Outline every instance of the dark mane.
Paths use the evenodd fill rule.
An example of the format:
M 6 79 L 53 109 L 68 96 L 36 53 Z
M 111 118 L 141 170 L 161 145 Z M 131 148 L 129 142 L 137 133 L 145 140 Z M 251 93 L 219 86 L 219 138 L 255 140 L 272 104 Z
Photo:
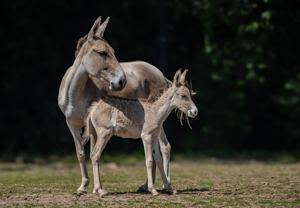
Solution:
M 87 39 L 87 35 L 84 36 L 78 39 L 76 47 L 75 55 L 75 59 L 76 58 L 79 52 L 83 45 L 86 41 Z

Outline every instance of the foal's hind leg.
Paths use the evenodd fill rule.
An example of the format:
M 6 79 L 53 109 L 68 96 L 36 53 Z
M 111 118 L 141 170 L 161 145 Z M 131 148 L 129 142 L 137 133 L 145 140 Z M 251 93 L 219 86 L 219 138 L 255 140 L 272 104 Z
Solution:
M 94 186 L 93 193 L 96 193 L 102 196 L 106 195 L 107 193 L 104 189 L 102 185 L 101 186 L 100 173 L 99 166 L 101 155 L 107 143 L 111 137 L 112 136 L 111 132 L 112 131 L 107 129 L 101 128 L 102 129 L 97 129 L 97 140 L 93 147 L 91 154 L 91 158 L 92 162 L 94 179 Z
M 86 192 L 86 187 L 88 186 L 89 182 L 89 180 L 86 165 L 85 160 L 85 156 L 84 147 L 82 143 L 83 140 L 81 136 L 82 131 L 81 130 L 81 126 L 77 125 L 75 125 L 71 122 L 67 120 L 67 124 L 70 130 L 73 137 L 76 149 L 77 156 L 79 163 L 81 172 L 82 180 L 80 187 L 77 189 L 77 193 L 81 194 Z

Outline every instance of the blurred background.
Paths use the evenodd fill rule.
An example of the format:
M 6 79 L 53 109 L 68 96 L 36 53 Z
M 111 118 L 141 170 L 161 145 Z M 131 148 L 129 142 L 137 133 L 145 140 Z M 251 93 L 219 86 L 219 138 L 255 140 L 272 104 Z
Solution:
M 10 160 L 19 155 L 75 155 L 75 148 L 64 118 L 57 105 L 57 95 L 60 82 L 66 70 L 73 63 L 76 41 L 87 33 L 98 16 L 111 16 L 110 21 L 105 33 L 105 38 L 115 50 L 118 61 L 144 60 L 158 67 L 171 80 L 178 67 L 186 67 L 190 69 L 189 77 L 197 94 L 194 99 L 199 109 L 199 116 L 191 121 L 192 131 L 187 125 L 181 126 L 175 115 L 170 116 L 166 123 L 166 129 L 173 153 L 192 154 L 205 154 L 223 157 L 245 152 L 250 154 L 260 152 L 266 154 L 280 152 L 299 155 L 300 141 L 300 27 L 300 1 L 260 0 L 256 1 L 244 0 L 189 0 L 119 1 L 115 0 L 105 1 L 62 0 L 56 1 L 10 1 L 2 2 L 0 38 L 2 42 L 0 67 L 1 73 L 1 128 L 0 159 Z M 107 147 L 106 154 L 123 153 L 142 151 L 141 141 L 112 139 Z

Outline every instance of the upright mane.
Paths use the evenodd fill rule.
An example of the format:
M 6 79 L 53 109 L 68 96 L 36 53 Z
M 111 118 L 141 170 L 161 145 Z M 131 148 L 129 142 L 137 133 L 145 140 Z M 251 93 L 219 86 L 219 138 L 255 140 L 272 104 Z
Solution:
M 83 45 L 87 40 L 87 35 L 86 35 L 82 37 L 77 40 L 77 42 L 75 54 L 75 58 L 76 58 L 79 52 Z

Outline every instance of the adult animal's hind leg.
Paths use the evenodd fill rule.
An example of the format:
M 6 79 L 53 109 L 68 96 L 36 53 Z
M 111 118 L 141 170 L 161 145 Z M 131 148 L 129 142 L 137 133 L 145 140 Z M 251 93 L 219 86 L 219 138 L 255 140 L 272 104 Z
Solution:
M 77 193 L 81 194 L 86 192 L 86 187 L 87 187 L 89 183 L 89 179 L 87 170 L 86 166 L 85 157 L 84 147 L 82 143 L 83 140 L 81 135 L 82 133 L 81 126 L 79 125 L 75 125 L 71 122 L 67 120 L 67 124 L 73 137 L 75 145 L 77 156 L 78 159 L 81 172 L 82 179 L 80 187 L 77 189 Z
M 101 186 L 100 173 L 99 166 L 101 155 L 107 143 L 111 137 L 112 135 L 111 130 L 110 130 L 102 128 L 96 130 L 97 132 L 97 138 L 96 142 L 93 147 L 91 154 L 91 158 L 92 162 L 94 179 L 94 186 L 93 193 L 96 193 L 100 195 L 101 197 L 107 194 L 102 185 Z

